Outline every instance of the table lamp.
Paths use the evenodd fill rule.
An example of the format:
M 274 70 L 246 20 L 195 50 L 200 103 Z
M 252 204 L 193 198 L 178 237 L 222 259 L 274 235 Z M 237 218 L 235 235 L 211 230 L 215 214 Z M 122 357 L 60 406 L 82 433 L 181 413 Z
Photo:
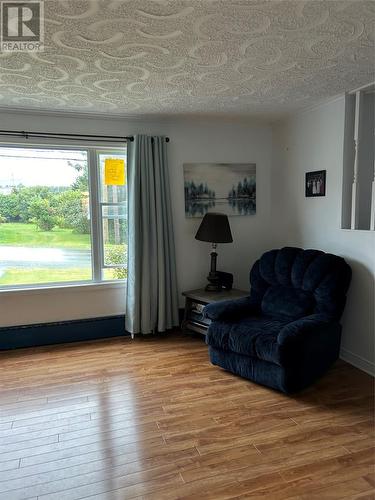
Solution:
M 209 283 L 206 287 L 206 291 L 221 291 L 221 286 L 219 276 L 216 269 L 217 257 L 216 249 L 218 243 L 229 243 L 233 242 L 231 231 L 228 218 L 225 214 L 211 212 L 206 214 L 203 218 L 194 239 L 212 243 L 211 262 L 210 272 L 207 278 Z

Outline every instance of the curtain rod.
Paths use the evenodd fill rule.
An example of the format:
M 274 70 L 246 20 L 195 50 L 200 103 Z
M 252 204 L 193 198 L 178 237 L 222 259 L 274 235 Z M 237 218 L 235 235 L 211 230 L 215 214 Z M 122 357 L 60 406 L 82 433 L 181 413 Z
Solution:
M 134 136 L 113 136 L 90 134 L 73 134 L 61 133 L 39 132 L 15 131 L 0 130 L 0 136 L 15 136 L 22 137 L 28 139 L 32 137 L 37 138 L 51 138 L 55 139 L 62 138 L 68 138 L 72 140 L 78 140 L 82 139 L 86 141 L 95 142 L 99 140 L 102 142 L 105 141 L 118 143 L 128 142 L 126 141 L 134 142 Z M 166 142 L 169 142 L 169 138 L 166 136 Z

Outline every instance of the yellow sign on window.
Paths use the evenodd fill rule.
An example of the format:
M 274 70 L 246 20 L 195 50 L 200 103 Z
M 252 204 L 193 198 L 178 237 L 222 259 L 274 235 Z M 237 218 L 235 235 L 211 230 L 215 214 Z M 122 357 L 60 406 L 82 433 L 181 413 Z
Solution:
M 125 159 L 105 159 L 104 179 L 105 185 L 126 185 L 125 168 Z

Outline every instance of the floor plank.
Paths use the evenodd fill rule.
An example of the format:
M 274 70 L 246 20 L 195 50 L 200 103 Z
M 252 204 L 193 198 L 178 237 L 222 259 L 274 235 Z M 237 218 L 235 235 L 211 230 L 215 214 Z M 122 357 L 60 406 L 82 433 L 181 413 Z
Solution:
M 176 334 L 133 341 L 126 337 L 100 341 L 0 352 L 0 500 L 32 499 L 39 500 L 87 499 L 108 500 L 137 498 L 146 500 L 263 498 L 300 500 L 348 498 L 369 499 L 375 496 L 374 461 L 374 395 L 372 378 L 341 361 L 314 386 L 291 398 L 223 371 L 209 364 L 206 347 L 200 338 Z

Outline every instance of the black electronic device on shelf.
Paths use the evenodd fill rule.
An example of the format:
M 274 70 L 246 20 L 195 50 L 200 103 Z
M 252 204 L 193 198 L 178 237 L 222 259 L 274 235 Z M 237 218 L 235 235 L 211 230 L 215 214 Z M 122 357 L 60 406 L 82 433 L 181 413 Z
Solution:
M 234 274 L 221 271 L 217 271 L 218 279 L 218 283 L 221 289 L 222 288 L 223 288 L 227 290 L 231 290 L 233 286 L 233 275 Z

